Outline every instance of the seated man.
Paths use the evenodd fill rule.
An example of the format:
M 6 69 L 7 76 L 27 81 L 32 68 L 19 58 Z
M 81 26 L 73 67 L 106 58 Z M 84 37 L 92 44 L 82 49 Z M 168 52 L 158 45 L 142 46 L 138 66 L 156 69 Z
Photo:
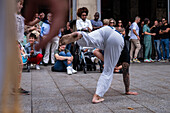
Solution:
M 66 45 L 61 45 L 63 46 L 60 46 L 58 50 L 56 50 L 54 54 L 55 54 L 55 57 L 56 61 L 53 67 L 52 66 L 52 71 L 61 72 L 65 72 L 66 70 L 68 75 L 69 75 L 77 73 L 77 71 L 72 68 L 72 65 L 73 57 L 70 52 L 70 51 L 66 49 Z
M 28 65 L 31 64 L 36 64 L 36 69 L 39 70 L 40 68 L 40 66 L 39 65 L 42 60 L 43 56 L 41 53 L 41 51 L 36 51 L 35 49 L 35 45 L 39 42 L 35 41 L 36 37 L 36 35 L 32 33 L 31 33 L 29 37 L 29 41 L 28 39 L 29 42 L 25 45 L 25 49 L 28 55 L 29 54 L 30 55 L 28 59 Z

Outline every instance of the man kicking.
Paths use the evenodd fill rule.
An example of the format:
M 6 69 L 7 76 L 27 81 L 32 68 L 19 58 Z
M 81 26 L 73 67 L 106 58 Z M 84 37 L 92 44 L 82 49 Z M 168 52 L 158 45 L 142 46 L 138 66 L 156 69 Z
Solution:
M 123 79 L 125 87 L 125 94 L 130 95 L 138 95 L 138 93 L 136 92 L 130 92 L 129 90 L 130 82 L 129 73 L 130 61 L 130 57 L 129 52 L 127 48 L 126 44 L 126 42 L 122 51 L 118 62 L 117 65 L 122 65 Z M 95 49 L 93 53 L 95 56 L 104 62 L 104 52 L 103 52 L 99 49 Z M 105 26 L 109 25 L 108 24 L 107 19 L 104 19 L 103 24 Z
M 65 35 L 61 38 L 60 43 L 61 45 L 70 43 L 76 41 L 77 41 L 78 44 L 83 47 L 91 47 L 98 48 L 102 50 L 104 50 L 104 69 L 98 81 L 96 91 L 93 97 L 92 102 L 93 103 L 99 103 L 105 100 L 103 97 L 105 93 L 106 93 L 110 86 L 113 78 L 113 74 L 114 68 L 116 65 L 118 61 L 122 50 L 123 50 L 124 44 L 124 40 L 121 34 L 114 29 L 108 26 L 105 26 L 88 34 L 84 32 L 75 32 L 71 34 Z
M 130 57 L 129 52 L 126 46 L 127 45 L 125 45 L 122 51 L 118 62 L 117 65 L 122 65 L 123 80 L 124 81 L 125 89 L 125 94 L 128 95 L 138 95 L 138 93 L 136 92 L 130 92 L 129 90 L 130 82 L 129 73 L 130 61 Z M 104 62 L 103 60 L 104 58 L 103 53 L 101 53 L 101 51 L 97 49 L 95 50 L 94 50 L 93 54 L 98 58 Z

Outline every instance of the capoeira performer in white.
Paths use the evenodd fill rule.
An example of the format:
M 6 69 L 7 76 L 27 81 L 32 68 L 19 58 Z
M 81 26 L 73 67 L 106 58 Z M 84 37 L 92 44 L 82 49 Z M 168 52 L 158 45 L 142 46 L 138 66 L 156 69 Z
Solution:
M 60 43 L 61 45 L 66 44 L 68 44 L 75 41 L 81 46 L 98 48 L 104 50 L 104 69 L 98 81 L 96 91 L 93 97 L 92 102 L 93 103 L 98 103 L 104 101 L 103 95 L 106 93 L 110 86 L 113 78 L 113 74 L 114 68 L 116 65 L 118 61 L 122 50 L 124 46 L 124 40 L 122 35 L 117 31 L 111 27 L 109 26 L 105 26 L 88 34 L 87 33 L 82 31 L 78 32 L 75 32 L 71 34 L 66 35 L 61 38 Z

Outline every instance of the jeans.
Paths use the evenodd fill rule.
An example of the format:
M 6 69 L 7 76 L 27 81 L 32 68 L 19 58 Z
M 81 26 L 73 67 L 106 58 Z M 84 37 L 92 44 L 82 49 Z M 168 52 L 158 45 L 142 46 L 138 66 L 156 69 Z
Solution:
M 162 55 L 161 56 L 160 44 L 160 40 L 154 40 L 155 49 L 156 49 L 158 56 L 158 60 L 161 59 Z
M 67 48 L 70 52 L 71 50 L 71 43 L 70 43 L 66 45 L 66 50 Z
M 166 39 L 161 39 L 161 43 L 163 54 L 163 59 L 169 59 L 169 39 L 168 38 Z M 166 49 L 166 53 L 165 55 L 165 51 Z
M 125 40 L 125 41 L 128 51 L 131 51 L 129 50 L 130 48 L 130 41 L 129 40 Z
M 53 69 L 54 71 L 63 72 L 67 70 L 65 69 L 69 66 L 72 66 L 72 63 L 70 64 L 67 63 L 67 60 L 57 60 L 55 64 L 54 65 Z M 72 56 L 70 52 L 65 53 L 64 51 L 63 51 L 59 53 L 59 56 L 70 57 Z

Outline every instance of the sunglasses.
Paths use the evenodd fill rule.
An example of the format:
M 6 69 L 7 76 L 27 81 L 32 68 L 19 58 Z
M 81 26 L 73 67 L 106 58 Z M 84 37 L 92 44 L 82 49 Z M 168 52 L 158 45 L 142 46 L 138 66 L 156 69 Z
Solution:
M 81 15 L 84 16 L 88 16 L 86 15 Z

